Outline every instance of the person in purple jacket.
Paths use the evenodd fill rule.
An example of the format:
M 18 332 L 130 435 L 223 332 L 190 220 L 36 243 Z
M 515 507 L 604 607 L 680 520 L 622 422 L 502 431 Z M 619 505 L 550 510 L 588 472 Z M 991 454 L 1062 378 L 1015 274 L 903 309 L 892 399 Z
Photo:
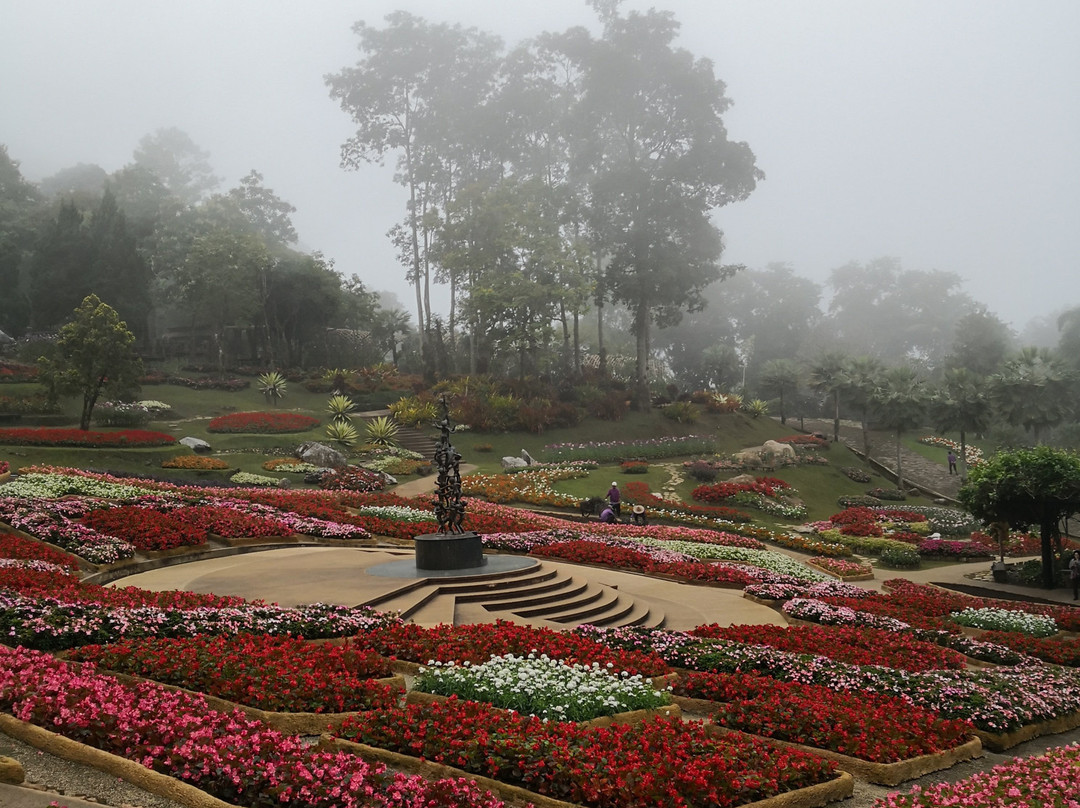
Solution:
M 610 505 L 616 516 L 621 516 L 621 497 L 617 482 L 613 481 L 607 493 L 607 498 Z

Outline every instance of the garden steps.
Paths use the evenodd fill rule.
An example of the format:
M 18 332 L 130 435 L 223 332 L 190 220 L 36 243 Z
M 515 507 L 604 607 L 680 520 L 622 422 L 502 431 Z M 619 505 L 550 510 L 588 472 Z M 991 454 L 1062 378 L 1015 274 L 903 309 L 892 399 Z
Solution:
M 442 580 L 416 580 L 364 602 L 382 611 L 397 611 L 404 618 L 420 625 L 459 624 L 503 619 L 516 623 L 565 628 L 583 623 L 612 627 L 632 626 L 661 627 L 665 621 L 664 613 L 620 592 L 615 587 L 583 580 L 556 566 L 541 564 L 532 568 Z

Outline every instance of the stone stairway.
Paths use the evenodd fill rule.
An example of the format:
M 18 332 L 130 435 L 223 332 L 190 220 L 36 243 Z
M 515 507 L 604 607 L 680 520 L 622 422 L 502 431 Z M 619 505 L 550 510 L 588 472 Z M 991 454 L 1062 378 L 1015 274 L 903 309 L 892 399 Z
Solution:
M 642 626 L 647 627 L 663 627 L 665 618 L 663 613 L 618 591 L 616 587 L 593 582 L 571 575 L 556 567 L 542 563 L 526 569 L 437 580 L 425 579 L 407 583 L 397 589 L 362 603 L 383 611 L 399 611 L 402 617 L 421 625 L 452 624 L 457 625 L 502 619 L 517 623 L 566 629 L 585 623 L 608 627 Z

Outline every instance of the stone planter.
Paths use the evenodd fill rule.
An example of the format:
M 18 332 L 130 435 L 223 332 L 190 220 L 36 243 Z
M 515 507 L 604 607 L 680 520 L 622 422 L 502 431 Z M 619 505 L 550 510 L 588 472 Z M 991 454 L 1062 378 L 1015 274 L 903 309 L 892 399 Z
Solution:
M 866 573 L 844 576 L 830 570 L 816 563 L 812 559 L 808 559 L 803 562 L 811 568 L 829 576 L 838 579 L 843 582 L 861 581 L 874 579 L 874 573 L 872 569 Z
M 1080 711 L 1078 711 L 1044 721 L 1023 726 L 1015 730 L 1004 733 L 993 733 L 981 730 L 976 730 L 975 734 L 979 737 L 985 748 L 995 752 L 1002 752 L 1037 737 L 1044 735 L 1066 732 L 1080 727 Z

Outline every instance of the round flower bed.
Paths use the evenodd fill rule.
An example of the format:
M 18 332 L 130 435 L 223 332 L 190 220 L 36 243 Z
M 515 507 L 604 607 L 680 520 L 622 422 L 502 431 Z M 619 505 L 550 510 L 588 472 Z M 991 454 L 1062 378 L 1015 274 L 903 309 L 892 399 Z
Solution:
M 268 412 L 241 412 L 217 417 L 210 421 L 206 431 L 217 433 L 245 433 L 278 434 L 308 431 L 320 423 L 319 419 L 298 413 Z

